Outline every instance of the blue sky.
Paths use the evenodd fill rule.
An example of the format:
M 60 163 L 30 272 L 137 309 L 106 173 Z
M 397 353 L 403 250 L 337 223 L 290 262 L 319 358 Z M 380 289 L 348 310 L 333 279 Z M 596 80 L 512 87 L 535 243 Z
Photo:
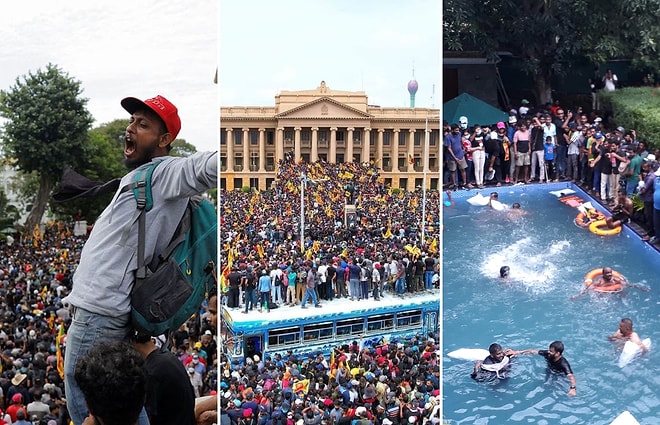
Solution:
M 224 0 L 220 6 L 220 105 L 225 106 L 252 106 L 273 105 L 275 95 L 282 90 L 302 90 L 315 89 L 323 79 L 331 89 L 354 91 L 365 90 L 371 104 L 393 107 L 409 107 L 408 81 L 412 78 L 413 65 L 419 86 L 416 98 L 416 107 L 439 107 L 441 98 L 440 73 L 441 49 L 440 45 L 441 15 L 441 2 L 436 0 L 283 0 L 278 2 L 263 0 L 246 1 Z
M 88 108 L 96 120 L 94 126 L 119 118 L 128 118 L 119 102 L 123 97 L 132 96 L 144 99 L 160 94 L 170 99 L 178 108 L 183 123 L 179 137 L 193 144 L 200 150 L 217 149 L 218 137 L 218 87 L 213 81 L 218 61 L 218 0 L 124 0 L 102 1 L 68 0 L 59 2 L 50 0 L 23 0 L 4 7 L 0 17 L 0 90 L 8 90 L 18 77 L 45 67 L 50 61 L 82 83 L 84 97 L 89 99 Z

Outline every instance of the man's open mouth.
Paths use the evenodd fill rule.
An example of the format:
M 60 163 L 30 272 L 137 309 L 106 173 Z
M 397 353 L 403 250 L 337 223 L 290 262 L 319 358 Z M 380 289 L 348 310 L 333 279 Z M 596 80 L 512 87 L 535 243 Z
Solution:
M 124 155 L 129 156 L 135 152 L 135 142 L 131 139 L 130 135 L 126 135 L 124 139 Z

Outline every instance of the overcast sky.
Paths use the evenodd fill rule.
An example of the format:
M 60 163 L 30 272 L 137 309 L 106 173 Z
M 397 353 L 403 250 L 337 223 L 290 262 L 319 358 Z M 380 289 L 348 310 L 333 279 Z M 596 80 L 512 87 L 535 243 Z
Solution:
M 95 120 L 93 127 L 120 118 L 129 118 L 119 103 L 123 97 L 132 96 L 145 99 L 161 93 L 178 107 L 182 122 L 182 128 L 179 137 L 196 146 L 198 150 L 217 149 L 219 112 L 217 95 L 218 87 L 213 81 L 218 63 L 218 0 L 123 0 L 101 1 L 71 0 L 60 1 L 44 0 L 21 0 L 4 7 L 0 16 L 0 89 L 8 90 L 18 77 L 44 68 L 50 62 L 82 83 L 83 96 L 89 99 L 87 106 Z
M 222 0 L 220 7 L 220 102 L 222 106 L 266 106 L 274 104 L 274 97 L 280 90 L 304 90 L 315 89 L 323 79 L 330 89 L 366 92 L 370 104 L 393 107 L 409 107 L 408 81 L 412 78 L 413 65 L 419 86 L 416 96 L 416 107 L 440 107 L 440 58 L 441 2 L 437 0 L 286 0 L 279 1 L 259 0 Z

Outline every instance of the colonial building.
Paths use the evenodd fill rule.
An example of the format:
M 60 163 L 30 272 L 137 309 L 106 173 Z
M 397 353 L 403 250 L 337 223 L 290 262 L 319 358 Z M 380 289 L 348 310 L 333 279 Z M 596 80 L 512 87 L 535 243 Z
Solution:
M 247 186 L 262 190 L 269 188 L 276 178 L 278 161 L 291 151 L 297 160 L 311 162 L 323 159 L 331 163 L 371 161 L 380 168 L 384 182 L 392 187 L 410 190 L 423 185 L 426 173 L 426 188 L 440 189 L 440 162 L 441 142 L 438 110 L 425 108 L 394 108 L 369 105 L 365 92 L 331 90 L 323 80 L 315 90 L 283 91 L 275 95 L 275 106 L 237 107 L 221 107 L 220 128 L 221 188 L 231 190 Z M 425 132 L 428 128 L 428 144 L 425 148 Z

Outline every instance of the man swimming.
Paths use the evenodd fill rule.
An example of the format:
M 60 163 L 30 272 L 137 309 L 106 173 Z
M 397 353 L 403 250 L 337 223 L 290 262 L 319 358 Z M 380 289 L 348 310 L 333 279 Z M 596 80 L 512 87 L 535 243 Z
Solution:
M 595 287 L 606 290 L 616 285 L 626 285 L 627 283 L 624 279 L 613 275 L 613 271 L 611 267 L 606 266 L 602 268 L 602 274 L 594 280 L 590 286 Z
M 602 268 L 601 275 L 598 275 L 590 284 L 589 281 L 585 281 L 587 286 L 578 294 L 572 297 L 571 300 L 574 300 L 592 289 L 596 289 L 602 292 L 618 292 L 618 289 L 614 289 L 618 284 L 622 287 L 631 287 L 647 292 L 651 289 L 642 285 L 641 285 L 628 282 L 624 277 L 614 276 L 612 268 L 608 266 Z
M 496 192 L 492 192 L 489 197 L 489 200 L 487 205 L 491 208 L 496 210 L 499 211 L 506 209 L 507 207 L 506 205 L 498 201 L 498 193 Z
M 516 354 L 537 354 L 542 356 L 546 359 L 547 365 L 549 370 L 557 373 L 564 374 L 570 379 L 570 387 L 568 392 L 568 396 L 576 396 L 576 380 L 569 363 L 565 357 L 563 357 L 564 345 L 561 341 L 553 341 L 549 346 L 548 350 L 543 350 L 531 349 L 518 352 Z
M 630 341 L 634 343 L 639 346 L 643 354 L 647 353 L 648 351 L 647 347 L 642 343 L 642 341 L 636 332 L 633 331 L 633 321 L 629 318 L 624 318 L 620 321 L 618 330 L 608 337 L 610 341 Z
M 509 277 L 510 271 L 510 267 L 505 265 L 500 268 L 500 278 L 505 278 Z
M 511 349 L 503 350 L 501 345 L 497 343 L 494 343 L 489 346 L 489 354 L 484 360 L 475 362 L 474 370 L 470 375 L 472 379 L 480 382 L 488 380 L 492 380 L 496 378 L 503 379 L 507 378 L 510 370 L 510 359 L 519 353 Z

